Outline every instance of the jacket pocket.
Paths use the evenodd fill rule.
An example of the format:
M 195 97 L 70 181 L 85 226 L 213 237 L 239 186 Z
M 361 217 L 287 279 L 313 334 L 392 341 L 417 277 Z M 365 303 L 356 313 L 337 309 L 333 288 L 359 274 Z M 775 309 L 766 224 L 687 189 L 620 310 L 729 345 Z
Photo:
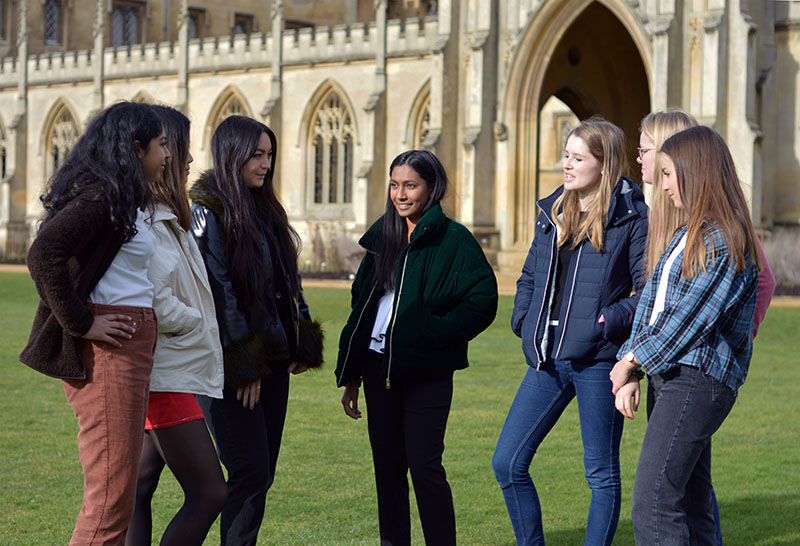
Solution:
M 525 355 L 529 363 L 533 363 L 534 366 L 538 360 L 536 348 L 537 340 L 536 323 L 535 316 L 529 311 L 522 322 L 521 332 L 522 348 Z

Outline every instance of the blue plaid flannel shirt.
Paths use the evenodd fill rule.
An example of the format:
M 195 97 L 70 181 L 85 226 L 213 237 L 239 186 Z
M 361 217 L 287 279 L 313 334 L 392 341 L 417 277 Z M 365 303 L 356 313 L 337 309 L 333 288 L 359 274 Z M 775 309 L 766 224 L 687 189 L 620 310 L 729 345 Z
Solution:
M 735 392 L 745 381 L 752 352 L 753 320 L 758 288 L 758 267 L 748 258 L 749 265 L 743 272 L 735 273 L 735 261 L 729 252 L 724 233 L 709 223 L 704 225 L 707 271 L 690 278 L 682 278 L 683 251 L 676 259 L 669 273 L 665 307 L 652 325 L 648 325 L 665 261 L 687 230 L 686 225 L 678 230 L 660 259 L 639 300 L 630 338 L 623 344 L 618 354 L 619 360 L 629 351 L 633 352 L 637 360 L 649 375 L 662 374 L 680 365 L 692 366 L 727 385 Z

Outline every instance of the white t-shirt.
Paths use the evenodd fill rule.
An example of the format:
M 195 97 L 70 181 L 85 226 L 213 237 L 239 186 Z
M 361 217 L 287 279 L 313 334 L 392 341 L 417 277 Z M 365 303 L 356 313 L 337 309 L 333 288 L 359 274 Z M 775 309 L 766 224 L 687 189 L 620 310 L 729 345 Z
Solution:
M 148 278 L 147 273 L 150 261 L 156 249 L 156 241 L 145 220 L 144 212 L 138 209 L 135 223 L 137 230 L 136 235 L 129 241 L 123 244 L 106 271 L 89 296 L 89 302 L 100 304 L 152 308 L 153 304 L 154 290 L 153 285 Z
M 656 293 L 656 297 L 648 325 L 652 325 L 656 320 L 660 312 L 664 310 L 667 289 L 670 272 L 676 259 L 684 249 L 686 244 L 686 232 L 679 242 L 670 254 L 661 273 Z
M 393 300 L 394 298 L 394 290 L 385 293 L 379 301 L 377 313 L 371 336 L 369 349 L 379 353 L 384 353 L 385 345 L 385 336 L 388 325 L 391 318 Z

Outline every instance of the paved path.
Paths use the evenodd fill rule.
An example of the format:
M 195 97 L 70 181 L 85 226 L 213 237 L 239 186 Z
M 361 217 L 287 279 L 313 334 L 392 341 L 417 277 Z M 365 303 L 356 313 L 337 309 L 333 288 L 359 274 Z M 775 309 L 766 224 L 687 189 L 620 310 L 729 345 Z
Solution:
M 516 286 L 517 274 L 505 273 L 497 273 L 499 293 L 505 295 L 514 295 Z M 349 289 L 351 284 L 350 280 L 336 280 L 304 278 L 302 283 L 307 286 L 333 287 L 336 288 Z M 770 305 L 778 307 L 800 307 L 800 297 L 790 296 L 775 296 Z M 0 264 L 0 272 L 18 272 L 23 273 L 27 272 L 26 266 L 21 264 Z

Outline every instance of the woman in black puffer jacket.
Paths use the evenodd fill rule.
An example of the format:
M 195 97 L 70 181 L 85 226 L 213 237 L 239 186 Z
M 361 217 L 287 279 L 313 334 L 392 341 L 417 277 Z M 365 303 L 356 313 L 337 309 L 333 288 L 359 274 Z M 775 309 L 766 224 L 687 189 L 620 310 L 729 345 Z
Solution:
M 518 282 L 511 327 L 521 339 L 528 368 L 499 438 L 493 460 L 494 471 L 503 493 L 519 545 L 544 545 L 540 503 L 528 469 L 536 450 L 574 397 L 578 400 L 586 479 L 592 492 L 586 531 L 586 544 L 611 545 L 617 525 L 621 498 L 619 451 L 623 420 L 608 389 L 612 386 L 608 374 L 616 360 L 617 350 L 629 335 L 638 297 L 630 292 L 644 283 L 643 257 L 647 238 L 647 210 L 641 190 L 622 174 L 626 169 L 624 135 L 620 129 L 598 117 L 583 122 L 568 135 L 564 158 L 564 185 L 537 204 L 542 211 L 537 220 L 535 237 Z
M 202 397 L 201 404 L 217 444 L 221 460 L 228 472 L 228 499 L 222 511 L 221 530 L 222 544 L 255 545 L 264 511 L 266 495 L 274 477 L 288 401 L 289 372 L 296 374 L 322 364 L 322 333 L 319 323 L 311 321 L 308 308 L 303 298 L 297 264 L 298 237 L 289 224 L 286 213 L 276 196 L 272 182 L 277 147 L 274 133 L 260 122 L 241 116 L 231 116 L 221 123 L 212 137 L 213 170 L 205 172 L 190 191 L 192 200 L 192 229 L 205 262 L 214 299 L 223 350 L 225 381 L 222 400 Z

